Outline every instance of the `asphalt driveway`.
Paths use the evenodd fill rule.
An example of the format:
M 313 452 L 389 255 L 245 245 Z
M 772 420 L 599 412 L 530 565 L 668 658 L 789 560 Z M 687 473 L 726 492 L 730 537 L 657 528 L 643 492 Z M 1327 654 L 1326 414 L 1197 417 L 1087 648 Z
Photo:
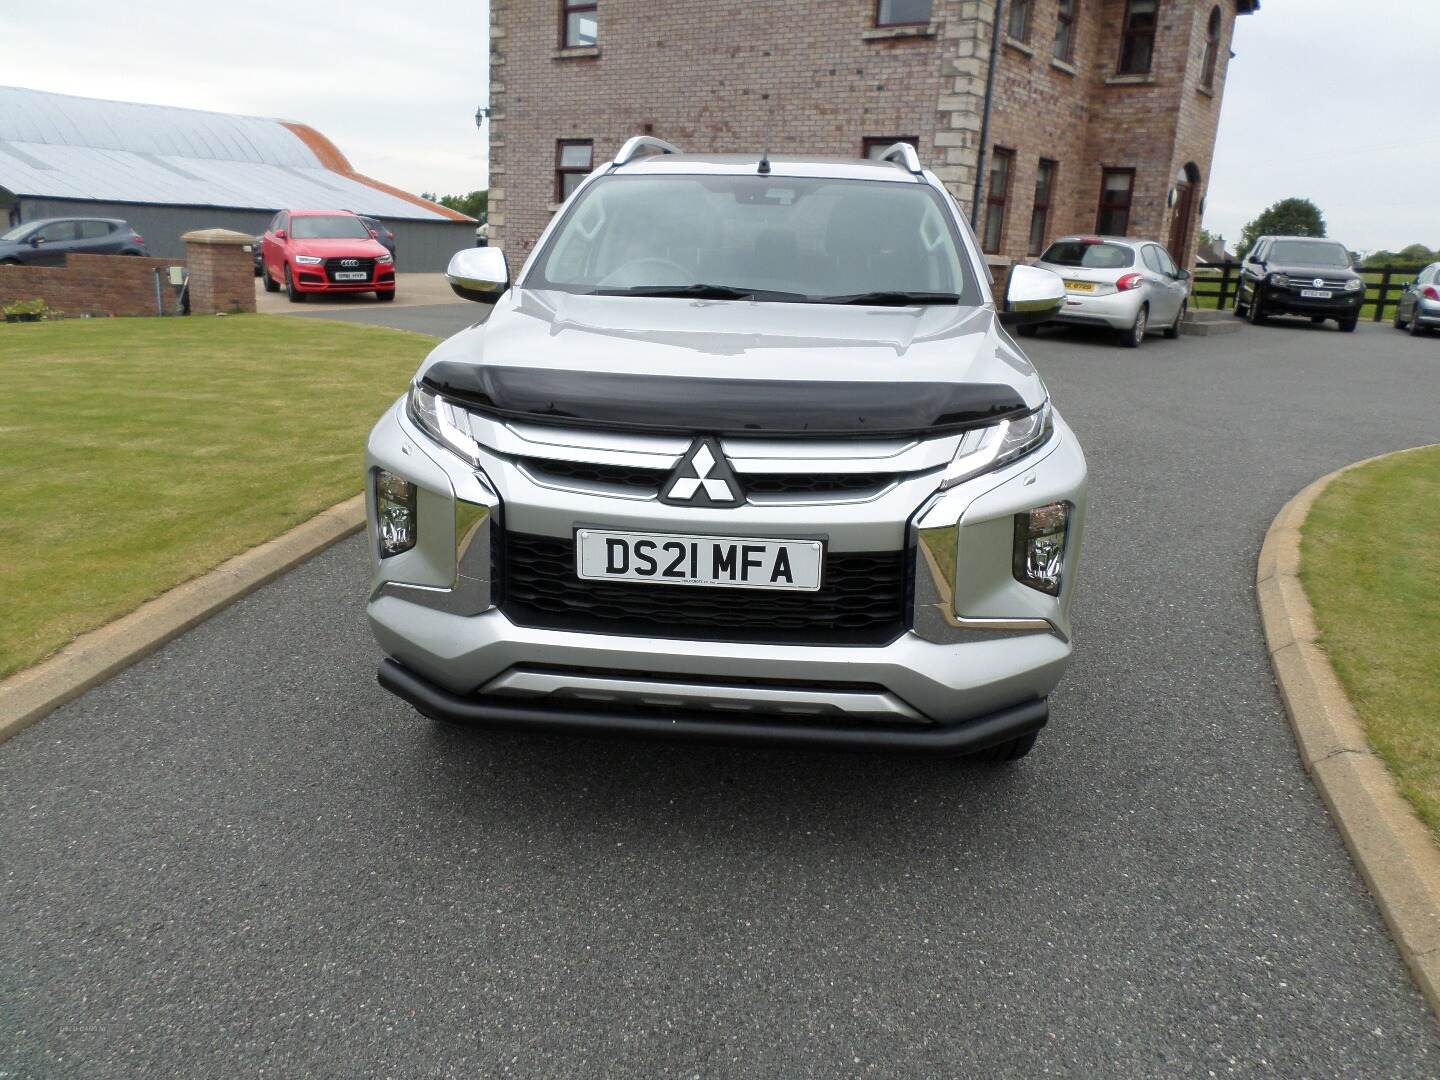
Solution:
M 1364 456 L 1440 439 L 1440 344 L 1367 324 L 1354 336 L 1303 324 L 1119 350 L 1099 337 L 1048 335 L 1027 344 L 1090 456 L 1093 486 L 1084 582 L 1077 603 L 1078 654 L 1035 753 L 1016 768 L 993 770 L 918 760 L 495 735 L 424 722 L 374 686 L 376 652 L 363 623 L 363 544 L 347 542 L 235 606 L 0 748 L 0 1076 L 948 1076 L 1135 1075 L 1426 1076 L 1440 1074 L 1439 1034 L 1297 759 L 1265 655 L 1251 584 L 1262 534 L 1286 498 L 1320 474 Z

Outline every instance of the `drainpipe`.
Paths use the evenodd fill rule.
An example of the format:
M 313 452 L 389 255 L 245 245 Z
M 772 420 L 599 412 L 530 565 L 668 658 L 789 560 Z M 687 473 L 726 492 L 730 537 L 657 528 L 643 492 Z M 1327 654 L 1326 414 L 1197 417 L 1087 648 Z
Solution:
M 1005 0 L 996 0 L 991 52 L 989 58 L 980 132 L 980 144 L 977 162 L 977 173 L 972 204 L 972 226 L 979 236 L 984 226 L 980 220 L 980 208 L 983 189 L 986 181 L 986 169 L 990 126 L 1002 30 L 1005 16 Z
M 161 280 L 161 274 L 159 268 L 155 268 L 153 272 L 155 284 L 155 295 L 157 310 L 157 316 L 163 317 L 165 313 L 163 304 Z

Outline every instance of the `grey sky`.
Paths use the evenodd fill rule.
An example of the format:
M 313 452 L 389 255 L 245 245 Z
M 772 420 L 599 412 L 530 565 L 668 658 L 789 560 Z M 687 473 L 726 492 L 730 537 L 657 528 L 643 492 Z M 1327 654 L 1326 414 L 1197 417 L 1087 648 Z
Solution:
M 1204 224 L 1234 244 L 1244 224 L 1271 203 L 1290 196 L 1306 196 L 1321 206 L 1330 234 L 1355 249 L 1397 249 L 1412 243 L 1440 246 L 1440 216 L 1436 212 L 1434 177 L 1440 172 L 1440 126 L 1433 117 L 1434 58 L 1440 46 L 1440 0 L 1263 0 L 1260 13 L 1241 19 L 1235 36 Z
M 277 117 L 310 124 L 331 137 L 359 170 L 412 191 L 465 192 L 486 184 L 485 136 L 473 126 L 474 109 L 486 98 L 488 4 L 483 0 L 437 0 L 409 7 L 390 0 L 351 0 L 326 8 L 277 0 L 248 0 L 242 5 L 206 1 L 136 0 L 102 6 L 90 0 L 53 0 L 32 4 L 0 0 L 1 83 L 45 90 Z M 1295 194 L 1312 198 L 1322 207 L 1332 234 L 1358 249 L 1440 243 L 1431 189 L 1440 159 L 1440 126 L 1414 108 L 1440 42 L 1440 0 L 1264 0 L 1260 13 L 1240 20 L 1204 220 L 1233 243 L 1244 223 L 1270 203 Z

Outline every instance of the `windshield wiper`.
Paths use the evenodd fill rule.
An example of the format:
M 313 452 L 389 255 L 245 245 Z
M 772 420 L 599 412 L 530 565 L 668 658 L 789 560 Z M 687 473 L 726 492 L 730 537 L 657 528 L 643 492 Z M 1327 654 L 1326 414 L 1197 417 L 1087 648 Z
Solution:
M 807 298 L 803 294 L 760 289 L 743 288 L 724 285 L 697 283 L 686 286 L 665 285 L 624 287 L 620 288 L 600 288 L 589 291 L 589 295 L 706 299 L 724 300 L 750 300 L 754 299 L 803 301 Z
M 915 291 L 901 291 L 889 290 L 844 295 L 826 296 L 811 296 L 808 301 L 815 303 L 846 305 L 886 306 L 937 305 L 956 305 L 960 303 L 960 296 L 950 293 Z

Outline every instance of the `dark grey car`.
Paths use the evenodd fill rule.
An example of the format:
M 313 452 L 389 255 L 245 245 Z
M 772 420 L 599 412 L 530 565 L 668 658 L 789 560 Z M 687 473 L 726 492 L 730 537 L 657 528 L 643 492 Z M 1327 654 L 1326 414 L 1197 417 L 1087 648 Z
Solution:
M 1423 269 L 1414 280 L 1408 283 L 1398 302 L 1393 325 L 1398 329 L 1408 329 L 1412 335 L 1419 335 L 1430 330 L 1440 328 L 1440 263 L 1432 263 Z
M 40 219 L 16 226 L 0 237 L 0 264 L 60 265 L 68 254 L 110 254 L 143 256 L 147 254 L 144 240 L 124 219 L 76 218 Z
M 378 242 L 382 244 L 394 259 L 396 253 L 396 234 L 377 218 L 364 215 L 357 215 L 365 226 L 373 232 Z

